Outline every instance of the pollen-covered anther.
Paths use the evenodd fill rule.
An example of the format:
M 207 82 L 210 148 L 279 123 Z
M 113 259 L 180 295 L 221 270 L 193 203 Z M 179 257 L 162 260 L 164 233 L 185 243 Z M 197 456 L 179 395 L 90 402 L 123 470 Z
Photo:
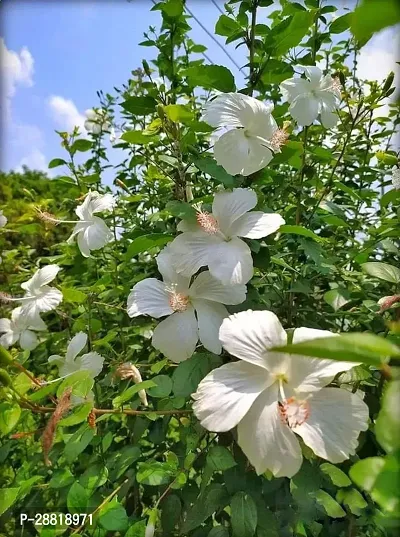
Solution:
M 11 302 L 13 300 L 12 296 L 8 293 L 4 292 L 0 292 L 0 304 L 1 302 L 6 303 Z
M 291 428 L 293 428 L 304 423 L 308 419 L 310 412 L 310 406 L 308 401 L 300 401 L 293 397 L 291 397 L 282 403 L 278 403 L 278 409 L 280 414 L 281 420 L 285 423 Z
M 46 211 L 42 211 L 42 210 L 38 208 L 36 209 L 38 218 L 44 222 L 50 224 L 57 225 L 61 223 L 61 221 L 57 219 L 54 215 Z
M 196 217 L 198 223 L 205 232 L 211 235 L 217 233 L 219 230 L 219 226 L 217 221 L 213 215 L 205 211 L 198 212 Z
M 181 293 L 175 291 L 171 291 L 173 292 L 170 292 L 169 301 L 171 308 L 174 312 L 182 312 L 186 310 L 189 304 L 189 297 Z
M 284 129 L 277 129 L 273 134 L 270 140 L 270 146 L 273 152 L 275 153 L 280 152 L 280 148 L 284 145 L 285 145 L 288 139 L 289 135 Z
M 342 90 L 342 85 L 338 77 L 337 78 L 336 76 L 332 78 L 332 83 L 330 87 L 327 89 L 334 93 L 341 94 Z

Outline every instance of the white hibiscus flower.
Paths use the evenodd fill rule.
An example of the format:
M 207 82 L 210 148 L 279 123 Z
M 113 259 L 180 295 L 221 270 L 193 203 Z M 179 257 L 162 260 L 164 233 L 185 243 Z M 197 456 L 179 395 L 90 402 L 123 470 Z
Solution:
M 20 312 L 24 317 L 34 319 L 38 317 L 41 312 L 47 312 L 53 310 L 59 305 L 63 298 L 61 291 L 48 285 L 56 276 L 61 268 L 57 265 L 47 265 L 36 271 L 34 275 L 27 281 L 20 285 L 25 291 L 25 295 L 21 298 L 17 298 L 7 297 L 7 301 L 11 302 L 14 301 L 21 302 Z
M 163 282 L 153 278 L 144 279 L 134 286 L 128 298 L 128 316 L 133 317 L 140 315 L 149 315 L 155 318 L 169 316 L 157 325 L 154 331 L 152 341 L 153 346 L 174 362 L 180 362 L 190 357 L 193 353 L 199 338 L 206 349 L 216 354 L 221 353 L 221 344 L 218 337 L 219 328 L 224 318 L 228 316 L 228 312 L 223 304 L 238 304 L 244 301 L 246 296 L 246 285 L 223 286 L 207 271 L 201 273 L 190 286 L 190 279 L 177 274 L 172 266 L 171 253 L 170 247 L 166 247 L 157 257 L 158 270 L 163 277 Z
M 392 185 L 394 189 L 399 190 L 400 190 L 400 168 L 399 168 L 396 166 L 395 165 L 392 169 Z
M 86 370 L 90 372 L 90 376 L 93 378 L 100 374 L 103 368 L 104 358 L 96 352 L 91 352 L 78 356 L 87 344 L 87 335 L 82 332 L 78 332 L 71 340 L 68 345 L 65 357 L 58 355 L 53 355 L 48 358 L 48 362 L 57 365 L 59 369 L 60 377 L 66 377 L 78 371 Z
M 257 197 L 254 191 L 250 189 L 237 188 L 232 191 L 219 192 L 214 197 L 211 214 L 204 212 L 199 212 L 197 216 L 197 225 L 190 226 L 184 221 L 179 224 L 178 230 L 185 231 L 171 243 L 171 248 L 174 255 L 173 262 L 178 273 L 188 277 L 194 274 L 203 266 L 208 266 L 212 276 L 225 285 L 230 284 L 246 284 L 253 275 L 253 262 L 250 249 L 239 237 L 258 239 L 269 235 L 277 231 L 285 222 L 279 214 L 273 213 L 264 213 L 260 211 L 250 211 L 257 205 Z
M 84 123 L 84 126 L 87 131 L 95 134 L 99 134 L 102 132 L 110 129 L 111 125 L 105 111 L 101 109 L 89 109 L 85 111 L 86 119 Z
M 6 215 L 5 217 L 2 210 L 0 210 L 0 228 L 4 227 L 7 223 L 8 219 L 7 221 Z
M 195 400 L 193 408 L 203 427 L 214 432 L 227 431 L 237 426 L 239 445 L 259 475 L 269 470 L 277 477 L 291 477 L 300 469 L 302 462 L 301 448 L 296 436 L 300 436 L 316 455 L 335 463 L 341 462 L 354 454 L 358 444 L 358 434 L 368 428 L 368 408 L 359 396 L 339 388 L 324 388 L 333 380 L 337 373 L 348 370 L 358 364 L 291 355 L 268 351 L 272 347 L 286 345 L 287 335 L 276 316 L 270 311 L 249 311 L 231 316 L 223 321 L 220 331 L 220 338 L 224 349 L 241 360 L 215 369 L 202 380 L 193 396 Z M 334 335 L 327 331 L 304 328 L 294 329 L 293 343 Z
M 113 234 L 102 219 L 94 215 L 99 212 L 107 210 L 112 210 L 115 205 L 115 198 L 110 194 L 102 195 L 95 191 L 91 191 L 87 195 L 83 203 L 76 208 L 76 213 L 81 221 L 76 224 L 73 232 L 67 242 L 72 243 L 76 235 L 79 249 L 84 257 L 91 257 L 91 250 L 96 250 L 102 248 L 113 239 Z
M 11 315 L 11 319 L 4 318 L 0 319 L 0 333 L 4 333 L 0 338 L 0 345 L 7 349 L 18 341 L 20 346 L 24 350 L 33 350 L 38 344 L 37 336 L 34 331 L 43 331 L 47 329 L 46 325 L 39 315 L 31 317 L 25 315 L 20 307 L 13 309 Z
M 223 133 L 214 144 L 214 156 L 218 164 L 222 165 L 227 172 L 233 175 L 241 174 L 247 176 L 265 167 L 272 159 L 273 153 L 280 152 L 280 147 L 286 142 L 287 136 L 285 132 L 279 129 L 272 115 L 273 105 L 264 103 L 252 97 L 238 93 L 227 93 L 219 95 L 213 100 L 206 104 L 202 119 L 213 127 L 229 128 L 228 132 Z
M 340 101 L 341 93 L 341 86 L 339 80 L 328 75 L 323 76 L 322 72 L 317 66 L 310 66 L 308 67 L 303 67 L 307 78 L 291 78 L 281 83 L 280 87 L 284 97 L 290 104 L 289 112 L 299 125 L 306 126 L 311 125 L 317 118 L 320 114 L 320 120 L 324 127 L 331 128 L 335 126 L 339 116 L 335 113 Z

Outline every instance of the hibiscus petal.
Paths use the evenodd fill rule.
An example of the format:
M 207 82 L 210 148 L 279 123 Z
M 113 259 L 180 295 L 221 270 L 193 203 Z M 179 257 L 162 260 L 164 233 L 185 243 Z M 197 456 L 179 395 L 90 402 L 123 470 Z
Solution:
M 268 349 L 275 346 L 287 344 L 287 336 L 276 315 L 269 311 L 255 311 L 249 310 L 231 315 L 229 318 L 225 319 L 220 329 L 219 337 L 224 349 L 237 358 L 261 367 L 265 369 L 273 371 L 276 364 L 274 360 L 279 364 L 285 359 L 283 353 L 274 353 L 268 352 Z
M 10 331 L 5 332 L 0 338 L 0 345 L 6 349 L 13 345 L 18 339 L 19 335 L 20 334 Z
M 101 372 L 103 368 L 104 358 L 96 352 L 91 352 L 86 354 L 85 354 L 80 357 L 76 360 L 79 370 L 86 370 L 90 371 L 92 376 L 95 377 Z
M 248 238 L 256 239 L 264 237 L 276 232 L 280 226 L 285 224 L 285 220 L 277 213 L 264 213 L 260 211 L 253 211 L 243 215 L 237 220 L 234 223 L 228 232 L 232 235 Z
M 40 295 L 31 297 L 29 297 L 29 301 L 25 301 L 21 307 L 21 314 L 25 315 L 30 318 L 34 318 L 38 316 L 41 312 L 45 312 L 50 311 L 56 308 L 61 302 L 63 298 L 62 292 L 55 288 L 47 286 L 43 286 L 40 290 Z
M 214 144 L 214 157 L 218 164 L 222 166 L 229 174 L 234 175 L 242 174 L 245 168 L 251 164 L 251 159 L 249 142 L 249 138 L 246 137 L 243 129 L 233 129 L 223 134 Z
M 297 355 L 291 355 L 289 361 L 289 381 L 291 388 L 295 389 L 297 393 L 306 393 L 319 390 L 331 382 L 338 373 L 349 370 L 358 364 L 354 362 L 349 362 L 314 358 Z M 338 336 L 329 331 L 313 329 L 302 327 L 294 330 L 293 339 L 293 344 L 314 339 Z
M 92 214 L 103 211 L 107 210 L 111 210 L 115 207 L 116 201 L 110 192 L 106 194 L 94 197 L 91 201 L 91 210 Z
M 209 271 L 204 271 L 198 275 L 192 284 L 189 291 L 191 297 L 198 299 L 204 299 L 230 305 L 234 305 L 242 303 L 246 298 L 246 285 L 231 285 L 227 286 L 222 284 L 220 281 L 213 277 Z
M 103 247 L 109 242 L 113 239 L 113 234 L 102 219 L 94 216 L 92 219 L 92 224 L 86 227 L 84 233 L 85 239 L 90 250 L 95 250 L 99 249 Z
M 238 443 L 241 448 L 259 475 L 269 469 L 277 477 L 291 477 L 299 471 L 302 463 L 302 453 L 298 440 L 292 431 L 281 419 L 278 407 L 278 392 L 276 385 L 265 390 L 256 400 L 248 412 L 238 424 Z
M 210 235 L 202 231 L 196 232 L 184 233 L 175 238 L 171 245 L 173 256 L 173 262 L 178 273 L 183 275 L 189 277 L 196 273 L 201 267 L 208 264 L 209 253 L 211 248 L 224 241 L 221 237 L 214 235 Z
M 23 330 L 20 335 L 19 343 L 22 349 L 27 350 L 33 350 L 38 344 L 38 340 L 36 335 L 33 331 L 29 330 Z
M 319 108 L 319 100 L 315 98 L 311 95 L 301 95 L 294 99 L 289 109 L 289 112 L 299 125 L 304 126 L 308 126 L 312 124 L 318 116 Z
M 88 258 L 91 257 L 90 252 L 90 250 L 87 238 L 84 232 L 83 230 L 83 232 L 79 232 L 77 235 L 77 243 L 80 251 L 83 256 Z M 86 225 L 85 228 L 86 230 Z
M 305 72 L 307 77 L 311 83 L 312 87 L 315 89 L 319 88 L 321 81 L 322 76 L 322 72 L 321 69 L 315 66 L 304 66 L 303 69 Z
M 170 245 L 167 245 L 159 254 L 156 259 L 158 269 L 163 278 L 164 282 L 176 284 L 178 292 L 187 291 L 189 287 L 190 279 L 189 278 L 177 273 L 173 263 L 174 253 L 173 255 L 173 250 Z
M 284 99 L 291 103 L 293 100 L 301 95 L 309 94 L 311 90 L 311 85 L 309 81 L 305 79 L 299 78 L 293 78 L 286 80 L 280 84 L 280 88 Z
M 253 276 L 253 261 L 250 250 L 247 244 L 240 239 L 236 237 L 227 242 L 222 242 L 210 248 L 208 254 L 208 264 L 211 275 L 225 285 L 235 285 L 247 283 Z
M 154 278 L 147 278 L 136 284 L 132 289 L 128 297 L 127 306 L 127 312 L 130 317 L 134 317 L 140 315 L 149 315 L 155 318 L 171 315 L 173 311 L 169 302 L 170 296 L 166 290 L 164 283 Z
M 60 270 L 60 266 L 53 264 L 55 265 L 48 265 L 43 267 L 36 272 L 30 280 L 21 284 L 21 287 L 26 290 L 38 290 L 40 287 L 49 283 L 54 279 Z
M 231 191 L 223 191 L 215 194 L 212 207 L 213 216 L 217 219 L 222 231 L 229 228 L 236 220 L 256 206 L 257 202 L 257 195 L 252 189 L 244 188 L 236 188 Z
M 164 354 L 168 358 L 174 362 L 180 362 L 192 356 L 198 340 L 198 326 L 193 307 L 189 307 L 185 312 L 176 312 L 172 315 L 158 324 L 154 331 L 152 341 L 153 346 Z
M 0 333 L 10 331 L 11 327 L 11 324 L 10 319 L 5 318 L 1 318 L 0 321 Z
M 71 361 L 82 351 L 85 346 L 87 342 L 87 335 L 83 332 L 78 332 L 71 340 L 68 345 L 66 355 L 66 361 Z
M 65 362 L 65 358 L 59 355 L 52 355 L 48 358 L 48 362 L 51 363 L 53 363 L 59 367 Z
M 234 362 L 222 366 L 210 372 L 200 383 L 195 394 L 191 394 L 194 400 L 193 409 L 202 426 L 208 430 L 216 432 L 228 431 L 235 427 L 248 411 L 255 400 L 264 389 L 271 384 L 271 380 L 267 372 L 263 371 L 259 368 L 245 362 Z
M 368 429 L 368 407 L 359 396 L 338 388 L 324 388 L 313 396 L 309 401 L 310 407 L 310 414 L 308 418 L 302 425 L 296 426 L 293 430 L 301 436 L 306 445 L 312 449 L 315 454 L 334 463 L 339 463 L 353 455 L 357 449 L 359 433 Z
M 251 123 L 256 115 L 270 114 L 273 109 L 273 105 L 267 105 L 258 100 L 240 93 L 225 93 L 218 96 L 214 99 L 206 104 L 202 119 L 210 125 L 216 127 L 248 127 Z
M 224 318 L 228 316 L 228 312 L 223 305 L 212 301 L 197 299 L 192 302 L 197 314 L 199 338 L 204 347 L 211 352 L 220 355 L 222 348 L 219 338 L 219 330 Z
M 321 110 L 320 114 L 321 120 L 322 125 L 327 129 L 335 127 L 337 123 L 339 118 L 336 112 L 336 107 L 332 107 L 324 102 L 322 102 L 321 106 Z

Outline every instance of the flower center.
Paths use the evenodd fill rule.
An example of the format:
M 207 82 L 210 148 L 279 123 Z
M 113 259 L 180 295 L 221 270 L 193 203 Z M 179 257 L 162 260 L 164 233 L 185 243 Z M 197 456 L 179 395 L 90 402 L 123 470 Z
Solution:
M 175 290 L 171 290 L 169 293 L 169 303 L 171 307 L 174 312 L 181 312 L 185 311 L 188 307 L 190 300 L 188 296 L 182 293 L 176 292 Z
M 284 145 L 285 145 L 289 136 L 287 132 L 283 129 L 277 129 L 273 134 L 270 140 L 269 139 L 270 146 L 273 152 L 275 153 L 280 152 L 280 148 Z
M 291 428 L 293 428 L 304 423 L 308 419 L 310 412 L 310 406 L 308 401 L 298 401 L 295 397 L 291 397 L 283 402 L 278 402 L 278 409 L 280 414 L 281 420 L 285 423 Z
M 207 233 L 211 235 L 216 234 L 219 230 L 219 226 L 217 221 L 213 215 L 205 211 L 198 211 L 196 218 L 198 223 L 203 230 Z

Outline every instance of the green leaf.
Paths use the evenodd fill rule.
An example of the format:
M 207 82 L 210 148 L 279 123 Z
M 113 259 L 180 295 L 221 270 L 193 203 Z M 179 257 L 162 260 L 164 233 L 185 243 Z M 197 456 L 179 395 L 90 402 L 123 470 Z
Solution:
M 80 483 L 76 482 L 72 484 L 72 485 L 68 493 L 67 500 L 67 504 L 69 512 L 74 513 L 82 513 L 86 512 L 87 508 L 88 500 L 88 495 L 86 490 Z
M 196 353 L 190 358 L 180 363 L 172 375 L 174 396 L 187 397 L 195 392 L 200 381 L 215 367 L 220 364 L 220 360 L 216 355 Z
M 237 492 L 232 499 L 231 504 L 231 520 L 233 537 L 252 537 L 255 533 L 257 522 L 257 508 L 255 502 L 249 494 L 244 492 Z
M 396 450 L 400 449 L 400 379 L 389 383 L 383 395 L 382 406 L 375 424 L 375 433 L 378 441 L 383 448 L 389 453 L 395 452 Z
M 382 508 L 389 513 L 395 513 L 399 516 L 400 504 L 400 500 L 398 492 L 398 484 L 400 481 L 400 464 L 398 456 L 391 455 L 386 457 L 373 457 L 362 460 L 353 465 L 349 472 L 352 479 L 359 487 L 369 493 L 374 501 Z
M 224 526 L 219 525 L 212 528 L 207 537 L 229 537 L 229 530 Z
M 158 375 L 151 379 L 155 386 L 148 388 L 148 394 L 153 397 L 162 398 L 167 397 L 171 393 L 172 389 L 172 380 L 169 376 L 165 375 Z
M 335 310 L 333 311 L 337 311 L 342 307 L 350 301 L 350 294 L 346 289 L 334 288 L 324 294 L 324 300 Z
M 164 534 L 169 534 L 173 531 L 179 520 L 181 516 L 182 506 L 180 498 L 175 494 L 169 494 L 161 504 L 162 511 L 161 516 L 161 523 Z
M 238 185 L 238 181 L 232 176 L 226 172 L 222 166 L 218 165 L 214 159 L 209 156 L 196 159 L 192 163 L 201 171 L 209 175 L 219 183 L 223 184 L 226 188 L 231 188 Z
M 181 219 L 190 220 L 196 222 L 196 210 L 189 203 L 180 201 L 171 201 L 166 204 L 166 211 L 172 215 Z
M 348 507 L 351 512 L 357 516 L 361 516 L 363 511 L 368 505 L 362 495 L 354 488 L 350 489 L 342 489 L 337 492 L 336 496 L 336 500 L 342 504 Z
M 175 468 L 168 463 L 161 462 L 149 459 L 148 461 L 139 463 L 136 478 L 138 482 L 147 485 L 156 486 L 168 483 L 175 474 Z
M 197 65 L 199 66 L 186 68 L 182 73 L 182 75 L 187 77 L 188 84 L 193 87 L 200 86 L 209 89 L 215 89 L 224 92 L 232 92 L 236 90 L 234 78 L 230 70 L 224 66 L 214 65 Z
M 79 430 L 70 437 L 67 442 L 64 450 L 64 454 L 68 462 L 71 463 L 76 460 L 77 456 L 86 449 L 86 448 L 92 440 L 95 434 L 95 432 L 87 426 L 84 431 Z
M 400 356 L 400 348 L 383 338 L 369 333 L 354 333 L 345 333 L 335 337 L 321 338 L 288 345 L 271 349 L 272 350 L 313 357 L 330 359 L 344 361 L 361 362 L 379 367 L 391 357 L 396 357 Z
M 82 404 L 81 404 L 74 407 L 72 413 L 68 416 L 64 418 L 59 421 L 58 425 L 63 426 L 70 426 L 78 424 L 82 422 L 86 419 L 90 412 L 93 407 L 93 402 L 87 402 Z
M 93 173 L 95 174 L 86 175 L 81 177 L 81 181 L 86 184 L 88 185 L 92 185 L 101 181 L 100 176 L 98 173 Z
M 85 152 L 91 149 L 93 144 L 90 140 L 84 139 L 78 139 L 74 141 L 70 148 L 71 153 L 74 154 L 78 151 L 81 152 Z
M 129 131 L 125 132 L 121 135 L 121 139 L 127 142 L 132 144 L 143 145 L 150 143 L 156 140 L 158 140 L 158 137 L 154 136 L 148 135 L 143 134 L 143 132 L 136 130 L 132 130 L 134 131 Z
M 63 165 L 67 165 L 67 162 L 64 160 L 60 158 L 55 158 L 51 160 L 48 166 L 49 170 L 50 169 Z
M 226 15 L 221 15 L 218 20 L 215 27 L 215 33 L 218 35 L 229 37 L 236 32 L 241 30 L 240 26 L 235 20 L 230 17 Z
M 153 97 L 147 96 L 132 96 L 122 103 L 121 102 L 121 107 L 126 111 L 139 116 L 151 114 L 156 111 L 157 101 Z
M 177 104 L 172 104 L 164 107 L 164 111 L 169 119 L 174 122 L 186 124 L 190 124 L 194 119 L 194 114 L 192 110 L 188 106 Z
M 58 388 L 57 391 L 57 397 L 60 398 L 63 394 L 66 389 L 70 387 L 72 388 L 72 395 L 80 397 L 86 397 L 92 388 L 95 380 L 91 376 L 91 372 L 88 370 L 81 370 L 73 373 L 69 376 L 65 378 Z
M 183 1 L 181 0 L 166 0 L 161 6 L 161 10 L 169 17 L 174 18 L 178 18 L 182 15 L 184 7 L 183 6 Z
M 400 269 L 392 265 L 386 263 L 376 262 L 368 262 L 361 265 L 363 271 L 372 276 L 396 284 L 400 283 Z
M 323 241 L 324 239 L 315 234 L 314 232 L 302 226 L 298 225 L 283 225 L 278 229 L 279 233 L 287 234 L 294 234 L 304 236 L 312 239 L 319 242 Z
M 273 44 L 274 54 L 277 56 L 282 56 L 288 52 L 292 48 L 298 46 L 307 33 L 312 24 L 313 24 L 315 15 L 309 11 L 300 11 L 293 15 L 289 20 L 285 20 L 274 28 L 273 39 Z
M 7 401 L 0 403 L 0 433 L 3 435 L 8 435 L 17 424 L 20 418 L 21 413 L 21 409 L 18 404 Z
M 61 287 L 61 289 L 63 296 L 64 301 L 68 303 L 83 303 L 86 299 L 87 298 L 86 294 L 81 291 L 77 290 L 79 289 Z
M 49 482 L 49 487 L 56 489 L 63 488 L 72 484 L 75 480 L 75 478 L 71 472 L 69 468 L 64 468 L 55 471 L 51 478 Z
M 129 519 L 127 515 L 124 507 L 120 504 L 116 498 L 110 502 L 103 507 L 100 511 L 98 519 L 100 526 L 108 531 L 114 531 L 112 532 L 121 531 L 126 531 L 128 527 L 129 523 Z
M 134 385 L 133 385 L 128 388 L 122 393 L 114 398 L 112 401 L 112 405 L 115 409 L 121 407 L 124 403 L 128 401 L 136 394 L 142 389 L 146 390 L 157 385 L 153 380 L 147 380 Z
M 400 20 L 400 6 L 397 0 L 363 0 L 353 13 L 351 20 L 351 31 L 355 37 L 361 44 L 365 44 L 372 36 L 375 33 L 389 26 L 397 24 Z
M 108 469 L 102 464 L 98 463 L 92 465 L 88 467 L 80 478 L 80 483 L 84 488 L 86 490 L 92 491 L 106 483 L 108 478 Z
M 7 511 L 15 502 L 17 498 L 18 494 L 20 490 L 20 486 L 15 488 L 2 488 L 0 491 L 0 515 L 1 515 Z
M 198 498 L 193 505 L 188 511 L 186 518 L 181 528 L 181 534 L 185 534 L 201 525 L 208 517 L 224 508 L 229 502 L 229 496 L 225 487 L 220 484 L 210 484 Z
M 323 463 L 319 467 L 323 474 L 327 475 L 330 479 L 332 483 L 338 487 L 346 487 L 351 485 L 351 481 L 347 475 L 335 465 L 328 463 Z
M 293 76 L 294 72 L 293 67 L 289 64 L 277 59 L 270 59 L 267 64 L 262 73 L 261 79 L 264 84 L 279 84 L 283 81 Z
M 147 520 L 142 520 L 138 522 L 137 522 L 130 526 L 128 530 L 125 534 L 124 537 L 145 537 L 145 533 L 147 524 Z
M 343 518 L 346 514 L 342 508 L 328 493 L 323 490 L 320 490 L 313 494 L 318 505 L 322 506 L 327 515 L 332 518 Z
M 152 248 L 157 247 L 162 247 L 175 238 L 171 235 L 167 235 L 162 233 L 154 233 L 140 236 L 135 239 L 129 244 L 128 249 L 126 255 L 126 259 L 130 260 L 134 256 L 140 253 L 147 251 Z
M 332 21 L 332 22 L 329 27 L 329 29 L 330 33 L 334 34 L 338 34 L 343 32 L 347 30 L 350 26 L 352 20 L 353 14 L 351 13 L 346 13 L 346 14 L 339 17 Z
M 224 471 L 237 465 L 230 451 L 226 448 L 222 446 L 212 446 L 207 455 L 206 462 L 212 471 Z

